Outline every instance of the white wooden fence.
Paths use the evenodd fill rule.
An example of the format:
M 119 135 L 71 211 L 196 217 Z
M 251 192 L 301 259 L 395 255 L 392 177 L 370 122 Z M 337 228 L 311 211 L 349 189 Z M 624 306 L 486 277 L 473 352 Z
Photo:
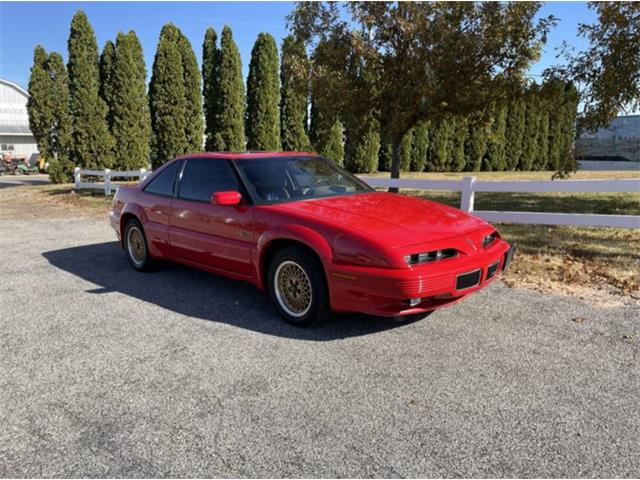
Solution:
M 473 176 L 463 177 L 462 181 L 452 180 L 405 179 L 378 178 L 362 176 L 360 178 L 373 187 L 392 187 L 413 189 L 457 191 L 461 193 L 461 209 L 492 222 L 530 224 L 593 226 L 599 227 L 640 228 L 640 215 L 613 215 L 539 212 L 496 211 L 474 210 L 474 198 L 476 192 L 540 192 L 544 193 L 555 192 L 590 193 L 640 193 L 640 179 L 600 180 L 514 181 L 477 181 Z
M 105 195 L 109 195 L 117 189 L 117 185 L 112 183 L 112 180 L 116 178 L 125 179 L 139 179 L 140 182 L 152 172 L 145 169 L 126 171 L 113 171 L 109 169 L 99 170 L 87 170 L 76 167 L 74 171 L 74 182 L 76 190 L 83 189 L 97 189 L 104 190 Z M 83 182 L 81 177 L 99 177 L 104 181 L 100 182 Z
M 373 187 L 387 188 L 392 187 L 422 190 L 440 190 L 461 192 L 461 209 L 492 222 L 505 223 L 588 226 L 626 228 L 640 228 L 640 215 L 612 215 L 538 212 L 496 211 L 474 210 L 475 192 L 509 192 L 528 193 L 532 192 L 543 193 L 568 192 L 575 193 L 636 193 L 640 195 L 640 179 L 598 180 L 517 181 L 476 181 L 476 177 L 468 176 L 458 180 L 396 179 L 360 176 L 361 179 Z M 143 179 L 153 172 L 142 169 L 133 171 L 87 170 L 76 168 L 74 173 L 75 189 L 97 189 L 104 190 L 105 195 L 109 195 L 118 187 L 111 182 L 115 178 Z M 83 182 L 82 177 L 101 177 L 102 182 Z

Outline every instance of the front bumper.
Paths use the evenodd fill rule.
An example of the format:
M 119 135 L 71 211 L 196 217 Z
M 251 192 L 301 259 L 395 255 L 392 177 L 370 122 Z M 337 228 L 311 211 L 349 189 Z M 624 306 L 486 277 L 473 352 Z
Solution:
M 353 311 L 382 316 L 401 316 L 430 311 L 455 303 L 492 282 L 497 276 L 509 266 L 515 249 L 502 240 L 478 255 L 461 257 L 403 269 L 395 269 L 332 265 L 327 268 L 332 308 L 336 311 Z M 417 304 L 409 303 L 410 298 Z

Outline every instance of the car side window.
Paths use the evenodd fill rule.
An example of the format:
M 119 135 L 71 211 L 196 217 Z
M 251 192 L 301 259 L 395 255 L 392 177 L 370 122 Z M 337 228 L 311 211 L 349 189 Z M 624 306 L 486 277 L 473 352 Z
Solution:
M 209 202 L 211 198 L 212 193 L 232 190 L 236 191 L 240 190 L 235 176 L 231 168 L 226 160 L 211 159 L 189 159 L 186 162 L 181 178 L 178 196 L 182 199 Z
M 173 196 L 174 183 L 180 162 L 174 162 L 164 170 L 147 185 L 144 189 L 145 192 L 164 196 Z

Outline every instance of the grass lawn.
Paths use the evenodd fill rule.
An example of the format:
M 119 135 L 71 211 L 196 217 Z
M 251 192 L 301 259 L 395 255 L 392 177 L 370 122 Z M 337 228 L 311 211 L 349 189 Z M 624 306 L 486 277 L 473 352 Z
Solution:
M 518 250 L 511 269 L 503 280 L 510 284 L 530 287 L 545 291 L 554 291 L 587 296 L 596 291 L 633 301 L 640 299 L 640 230 L 603 228 L 531 225 L 497 224 L 497 228 L 507 241 L 517 244 Z M 640 215 L 640 193 L 613 194 L 521 193 L 477 193 L 475 199 L 475 209 L 483 210 L 539 211 L 575 213 L 624 214 Z M 99 191 L 73 191 L 73 185 L 45 185 L 0 189 L 0 218 L 64 214 L 105 217 L 112 199 Z M 553 172 L 480 172 L 473 174 L 480 180 L 549 180 Z M 419 196 L 458 207 L 460 193 L 436 191 L 402 190 L 402 193 Z M 640 178 L 640 172 L 578 172 L 571 179 Z M 405 178 L 453 179 L 462 177 L 470 173 L 405 173 Z M 371 175 L 385 178 L 386 172 Z

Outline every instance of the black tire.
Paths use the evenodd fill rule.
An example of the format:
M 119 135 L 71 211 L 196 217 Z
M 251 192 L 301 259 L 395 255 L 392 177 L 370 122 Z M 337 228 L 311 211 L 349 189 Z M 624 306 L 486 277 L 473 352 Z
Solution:
M 136 219 L 131 219 L 126 223 L 124 233 L 124 245 L 126 254 L 130 264 L 135 270 L 142 271 L 149 271 L 153 265 L 153 260 L 150 256 L 146 237 L 144 230 L 140 222 Z M 135 234 L 136 245 L 132 244 L 130 249 L 130 238 L 132 241 Z
M 314 254 L 304 247 L 300 246 L 289 246 L 278 251 L 273 257 L 270 262 L 267 275 L 267 284 L 269 295 L 277 310 L 284 320 L 293 325 L 303 327 L 328 320 L 331 316 L 328 287 L 322 264 Z M 303 307 L 298 308 L 298 312 L 287 306 L 288 297 L 298 297 L 291 289 L 298 291 L 303 290 L 307 287 L 303 275 L 301 281 L 304 285 L 300 288 L 295 285 L 283 284 L 285 276 L 285 268 L 299 274 L 298 267 L 302 269 L 310 287 L 310 301 L 304 301 L 305 294 L 301 293 Z M 276 274 L 281 277 L 281 283 L 277 285 Z M 300 279 L 292 279 L 293 282 Z

